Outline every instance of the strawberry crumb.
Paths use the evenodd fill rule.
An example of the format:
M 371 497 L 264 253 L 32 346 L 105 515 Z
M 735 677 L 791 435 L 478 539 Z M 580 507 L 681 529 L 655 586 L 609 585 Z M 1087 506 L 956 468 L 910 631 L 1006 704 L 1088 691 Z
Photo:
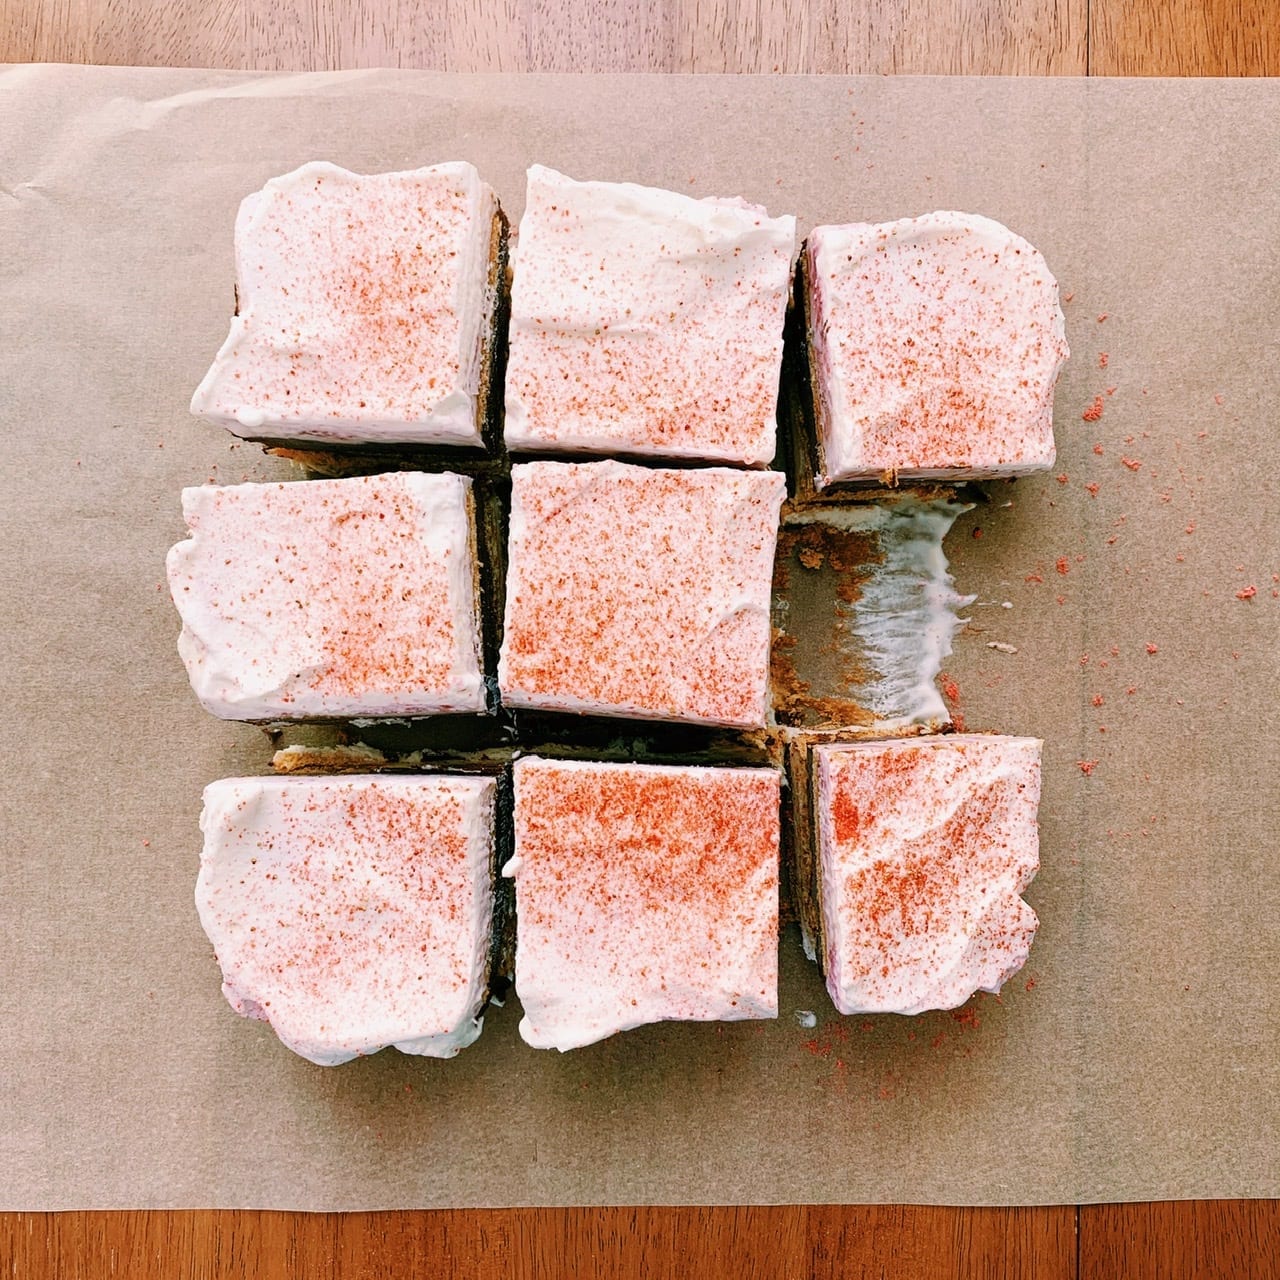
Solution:
M 1036 978 L 1032 977 L 1027 979 L 1024 985 L 1027 992 L 1034 990 L 1037 984 Z
M 1215 394 L 1213 398 L 1216 405 L 1221 406 L 1224 402 L 1224 398 L 1222 394 Z
M 1098 456 L 1103 456 L 1104 452 L 1104 448 L 1101 442 L 1098 442 L 1093 445 L 1093 453 Z
M 1251 584 L 1236 592 L 1236 598 L 1242 600 L 1248 600 L 1254 598 L 1257 593 L 1257 587 Z
M 1130 470 L 1136 472 L 1142 467 L 1141 459 L 1122 457 L 1121 461 L 1124 466 Z
M 1099 761 L 1097 758 L 1090 760 L 1079 760 L 1076 762 L 1081 771 L 1086 777 L 1091 776 Z
M 1024 581 L 1028 583 L 1037 584 L 1042 584 L 1044 580 L 1040 574 L 1036 573 L 1025 575 Z
M 1104 704 L 1104 697 L 1100 694 L 1095 694 L 1092 698 L 1092 705 L 1095 707 L 1102 707 Z
M 1085 485 L 1085 488 L 1092 497 L 1096 498 L 1098 494 L 1100 486 L 1097 482 L 1092 482 Z
M 1108 319 L 1109 313 L 1105 312 L 1101 312 L 1097 317 L 1097 323 L 1103 323 Z
M 1082 413 L 1081 418 L 1087 422 L 1096 422 L 1102 417 L 1104 408 L 1102 396 L 1098 395 Z
M 1148 655 L 1154 655 L 1158 653 L 1159 649 L 1157 645 L 1153 643 L 1148 643 L 1145 647 Z
M 1059 574 L 1065 576 L 1070 572 L 1070 564 L 1067 557 L 1063 556 L 1056 561 L 1056 569 Z
M 1100 370 L 1101 369 L 1107 369 L 1109 362 L 1109 353 L 1104 351 L 1104 352 L 1099 353 L 1098 360 Z
M 1066 473 L 1061 473 L 1056 478 L 1058 483 L 1065 486 L 1069 480 L 1069 475 Z

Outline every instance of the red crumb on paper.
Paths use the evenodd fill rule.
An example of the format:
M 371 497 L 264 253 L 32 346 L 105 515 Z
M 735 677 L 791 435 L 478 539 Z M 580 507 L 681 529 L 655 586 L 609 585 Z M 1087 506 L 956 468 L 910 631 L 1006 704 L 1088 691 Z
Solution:
M 1069 475 L 1066 473 L 1061 473 L 1056 478 L 1058 483 L 1065 486 L 1069 480 Z
M 1216 405 L 1221 406 L 1224 402 L 1224 396 L 1221 394 L 1215 394 L 1213 398 Z
M 1248 600 L 1254 598 L 1257 593 L 1257 589 L 1255 585 L 1250 584 L 1235 593 L 1237 599 L 1244 600 Z
M 1122 457 L 1121 460 L 1122 464 L 1131 471 L 1138 471 L 1142 465 L 1141 459 Z
M 1098 759 L 1086 760 L 1081 759 L 1076 762 L 1081 771 L 1086 777 L 1091 776 L 1099 761 Z
M 1154 655 L 1158 653 L 1159 649 L 1157 645 L 1153 643 L 1147 643 L 1145 647 L 1148 655 Z
M 1109 362 L 1109 353 L 1104 351 L 1099 353 L 1098 359 L 1099 369 L 1107 369 Z
M 1195 531 L 1196 525 L 1194 521 L 1189 521 L 1185 528 L 1186 534 L 1191 534 Z
M 1069 303 L 1073 301 L 1074 297 L 1074 291 L 1064 294 L 1063 301 Z
M 947 672 L 940 672 L 938 679 L 939 686 L 944 697 L 949 705 L 952 721 L 957 731 L 963 732 L 965 727 L 963 713 L 959 710 L 961 697 L 960 690 L 955 680 Z
M 1106 312 L 1098 313 L 1097 320 L 1098 323 L 1103 323 L 1108 319 L 1109 313 Z
M 1102 396 L 1098 395 L 1082 413 L 1082 419 L 1087 422 L 1096 422 L 1102 417 L 1104 408 Z
M 976 1009 L 969 1007 L 964 1007 L 951 1011 L 951 1017 L 964 1028 L 975 1030 L 979 1028 L 981 1024 L 979 1015 Z
M 1067 556 L 1061 556 L 1056 562 L 1056 569 L 1059 574 L 1065 576 L 1070 572 L 1070 564 Z
M 981 527 L 975 527 L 972 531 L 972 538 L 976 540 L 981 539 L 983 532 Z
M 1096 498 L 1100 488 L 1099 484 L 1096 482 L 1091 482 L 1085 485 L 1085 489 L 1089 492 L 1092 497 Z
M 1094 694 L 1091 700 L 1093 707 L 1100 707 L 1104 705 L 1104 697 L 1100 694 Z
M 1024 581 L 1028 583 L 1038 584 L 1042 584 L 1044 580 L 1040 574 L 1036 573 L 1025 575 Z
M 1087 653 L 1083 653 L 1079 659 L 1081 667 L 1089 665 L 1090 661 L 1090 655 Z
M 1117 384 L 1105 388 L 1105 394 L 1109 397 L 1113 396 L 1118 388 Z
M 143 848 L 149 848 L 152 842 L 148 839 L 143 839 L 141 843 Z
M 1101 442 L 1098 442 L 1093 445 L 1093 453 L 1098 456 L 1103 456 L 1104 452 L 1104 448 Z
M 1034 977 L 1029 977 L 1024 984 L 1026 992 L 1029 992 L 1035 989 L 1037 982 Z

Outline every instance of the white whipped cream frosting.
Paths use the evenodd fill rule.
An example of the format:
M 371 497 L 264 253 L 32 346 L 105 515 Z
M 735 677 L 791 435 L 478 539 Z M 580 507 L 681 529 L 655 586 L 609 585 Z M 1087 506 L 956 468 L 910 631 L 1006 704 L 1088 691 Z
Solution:
M 519 1033 L 533 1047 L 570 1050 L 647 1023 L 668 1020 L 703 1021 L 776 1017 L 780 776 L 776 770 L 594 763 L 526 757 L 514 764 L 515 854 L 502 871 L 515 881 L 517 908 L 516 990 L 524 1011 Z
M 313 162 L 272 180 L 243 201 L 234 227 L 239 311 L 215 360 L 193 397 L 190 410 L 241 435 L 307 442 L 377 442 L 482 444 L 476 404 L 495 299 L 489 264 L 497 199 L 470 163 L 454 162 L 403 172 L 361 176 L 327 162 Z
M 907 479 L 965 479 L 1024 475 L 1049 468 L 1054 462 L 1053 392 L 1068 351 L 1057 283 L 1039 251 L 1000 223 L 971 213 L 937 212 L 887 223 L 816 227 L 805 247 L 810 338 L 817 373 L 816 404 L 824 467 L 818 487 L 840 480 L 869 480 L 888 474 Z
M 400 472 L 366 477 L 283 483 L 193 487 L 183 490 L 183 511 L 191 536 L 171 548 L 167 561 L 169 588 L 183 623 L 178 648 L 197 698 L 210 712 L 225 719 L 258 720 L 364 716 L 385 717 L 485 711 L 469 477 Z
M 478 1038 L 488 983 L 493 901 L 494 780 L 477 777 L 352 775 L 339 777 L 227 778 L 206 787 L 201 821 L 204 843 L 195 895 L 198 912 L 222 970 L 224 995 L 238 1014 L 268 1022 L 286 1047 L 319 1065 L 335 1065 L 392 1045 L 409 1054 L 449 1058 Z
M 786 490 L 783 474 L 718 468 L 657 469 L 610 461 L 591 463 L 535 462 L 513 467 L 507 587 L 499 682 L 504 703 L 513 707 L 743 727 L 764 727 L 767 715 L 771 637 L 770 596 L 779 514 Z
M 537 164 L 530 169 L 513 283 L 504 434 L 510 450 L 673 456 L 765 466 L 774 456 L 783 328 L 795 245 L 795 218 L 769 216 L 763 208 L 736 199 L 703 199 L 628 183 L 578 182 Z
M 979 990 L 994 992 L 1025 962 L 1038 924 L 1036 914 L 1020 896 L 1039 867 L 1038 816 L 1041 740 L 991 735 L 959 734 L 814 746 L 824 962 L 828 990 L 837 1009 L 844 1014 L 888 1012 L 907 1014 L 958 1007 Z

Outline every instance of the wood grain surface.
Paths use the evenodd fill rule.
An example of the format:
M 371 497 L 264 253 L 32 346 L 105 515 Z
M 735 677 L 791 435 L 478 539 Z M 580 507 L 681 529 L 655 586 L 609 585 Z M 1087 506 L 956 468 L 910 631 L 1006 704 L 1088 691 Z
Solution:
M 1280 4 L 1275 0 L 576 0 L 58 0 L 0 0 L 0 61 L 55 61 L 298 70 L 394 66 L 450 70 L 601 70 L 977 74 L 1280 75 Z M 1031 1209 L 833 1207 L 458 1211 L 315 1215 L 243 1211 L 0 1213 L 0 1273 L 17 1278 L 306 1276 L 310 1278 L 473 1275 L 481 1280 L 565 1275 L 753 1280 L 758 1277 L 1026 1280 L 1200 1280 L 1280 1276 L 1280 1201 L 1212 1201 Z

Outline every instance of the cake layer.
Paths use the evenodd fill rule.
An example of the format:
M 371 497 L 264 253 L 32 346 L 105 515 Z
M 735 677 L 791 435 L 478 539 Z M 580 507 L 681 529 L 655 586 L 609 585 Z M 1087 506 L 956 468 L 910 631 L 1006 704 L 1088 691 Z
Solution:
M 482 412 L 493 317 L 500 280 L 501 217 L 495 195 L 470 163 L 455 162 L 404 172 L 360 176 L 328 163 L 313 162 L 271 181 L 243 201 L 235 226 L 237 309 L 227 338 L 192 400 L 192 411 L 249 438 L 318 442 L 433 443 L 482 445 Z
M 693 722 L 738 727 L 764 727 L 768 708 L 771 574 L 785 480 L 780 473 L 722 469 L 653 469 L 615 462 L 577 463 L 536 462 L 513 467 L 508 576 L 499 681 L 504 703 L 517 708 Z
M 1020 896 L 1039 866 L 1037 814 L 1040 791 L 1040 740 L 1030 738 L 961 734 L 871 742 L 814 745 L 813 791 L 822 933 L 819 943 L 828 990 L 841 1013 L 895 1012 L 908 1014 L 957 1007 L 979 990 L 995 992 L 1025 961 L 1038 923 L 1035 913 Z
M 820 472 L 816 485 L 884 478 L 955 480 L 1020 475 L 1047 469 L 1055 459 L 1052 416 L 1054 386 L 1068 352 L 1057 284 L 1039 251 L 992 219 L 963 213 L 939 212 L 888 223 L 816 227 L 806 242 L 804 278 Z
M 168 559 L 169 588 L 184 623 L 178 646 L 194 690 L 205 708 L 223 718 L 249 720 L 422 715 L 450 712 L 484 712 L 486 705 L 481 659 L 471 481 L 463 476 L 403 472 L 348 479 L 185 489 L 182 504 L 191 536 L 171 549 Z
M 542 166 L 530 168 L 513 282 L 505 412 L 505 442 L 514 451 L 642 454 L 766 465 L 774 456 L 783 328 L 795 241 L 794 217 L 769 218 L 765 209 L 736 200 L 702 199 L 625 183 L 577 182 Z
M 478 777 L 359 776 L 234 778 L 206 787 L 201 824 L 205 839 L 196 891 L 198 912 L 222 970 L 224 995 L 240 1015 L 268 1021 L 286 1047 L 320 1065 L 334 1065 L 393 1045 L 406 1053 L 450 1058 L 478 1037 L 488 984 L 493 903 L 494 779 Z
M 780 775 L 775 770 L 589 763 L 525 757 L 514 764 L 515 855 L 503 871 L 515 880 L 517 921 L 516 987 L 524 1012 L 519 1032 L 534 1047 L 572 1049 L 649 1022 L 668 1020 L 733 1020 L 776 1016 Z

